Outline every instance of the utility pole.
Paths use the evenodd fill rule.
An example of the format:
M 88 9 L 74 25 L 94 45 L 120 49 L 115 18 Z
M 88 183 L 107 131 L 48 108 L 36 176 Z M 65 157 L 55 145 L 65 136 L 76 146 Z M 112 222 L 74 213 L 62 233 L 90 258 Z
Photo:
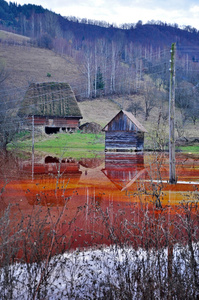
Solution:
M 34 178 L 34 115 L 32 115 L 32 181 Z
M 175 158 L 175 128 L 174 130 L 175 124 L 175 61 L 176 49 L 176 45 L 177 44 L 173 43 L 170 50 L 171 54 L 171 58 L 170 63 L 171 63 L 170 68 L 170 80 L 169 99 L 169 181 L 171 184 L 175 184 L 176 182 Z

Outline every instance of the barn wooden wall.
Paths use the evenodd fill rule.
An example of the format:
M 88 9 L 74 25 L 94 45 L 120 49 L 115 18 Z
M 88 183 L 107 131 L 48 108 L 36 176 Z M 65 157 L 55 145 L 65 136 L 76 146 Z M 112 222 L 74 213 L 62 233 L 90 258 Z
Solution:
M 120 150 L 118 149 L 125 150 L 143 150 L 144 144 L 144 134 L 143 132 L 127 131 L 108 131 L 106 132 L 105 145 L 105 149 L 110 150 Z
M 34 123 L 37 127 L 37 125 L 43 126 L 54 127 L 64 127 L 77 128 L 79 125 L 79 118 L 66 118 L 46 117 L 34 116 Z M 28 120 L 31 124 L 32 122 L 32 117 L 29 117 Z

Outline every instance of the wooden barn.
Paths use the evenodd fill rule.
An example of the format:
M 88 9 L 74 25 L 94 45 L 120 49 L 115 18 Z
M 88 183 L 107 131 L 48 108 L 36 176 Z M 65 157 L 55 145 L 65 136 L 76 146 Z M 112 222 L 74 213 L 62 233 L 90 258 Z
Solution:
M 47 134 L 54 133 L 61 131 L 71 132 L 76 130 L 79 126 L 79 122 L 82 117 L 77 101 L 73 92 L 69 84 L 65 83 L 49 82 L 44 83 L 31 83 L 26 93 L 21 106 L 18 113 L 18 116 L 27 118 L 28 123 L 32 123 L 33 115 L 35 128 L 39 129 Z
M 105 131 L 105 151 L 142 151 L 144 147 L 144 133 L 147 132 L 143 125 L 141 125 L 139 121 L 129 112 L 122 110 L 102 129 Z

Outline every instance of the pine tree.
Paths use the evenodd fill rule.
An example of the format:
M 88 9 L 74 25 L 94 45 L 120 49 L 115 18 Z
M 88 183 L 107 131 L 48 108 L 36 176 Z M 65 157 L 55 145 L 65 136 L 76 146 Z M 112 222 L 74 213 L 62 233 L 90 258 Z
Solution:
M 103 90 L 105 85 L 104 81 L 103 80 L 103 76 L 101 72 L 100 67 L 98 67 L 96 77 L 96 90 Z M 95 86 L 95 81 L 94 83 L 94 88 Z

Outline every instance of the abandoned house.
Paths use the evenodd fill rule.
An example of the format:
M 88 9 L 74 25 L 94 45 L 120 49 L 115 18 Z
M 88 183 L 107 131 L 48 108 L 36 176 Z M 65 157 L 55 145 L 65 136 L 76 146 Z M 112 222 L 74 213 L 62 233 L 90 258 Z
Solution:
M 139 121 L 129 112 L 122 110 L 102 129 L 105 131 L 105 151 L 142 151 L 144 147 L 144 133 L 147 132 L 143 125 L 141 125 Z
M 18 113 L 20 117 L 26 118 L 28 125 L 32 124 L 32 120 L 34 120 L 35 129 L 39 129 L 39 130 L 48 134 L 52 133 L 56 133 L 61 131 L 72 132 L 76 130 L 79 126 L 80 119 L 83 119 L 76 99 L 74 93 L 71 88 L 69 84 L 65 83 L 49 82 L 44 83 L 31 83 L 26 93 L 21 106 Z

